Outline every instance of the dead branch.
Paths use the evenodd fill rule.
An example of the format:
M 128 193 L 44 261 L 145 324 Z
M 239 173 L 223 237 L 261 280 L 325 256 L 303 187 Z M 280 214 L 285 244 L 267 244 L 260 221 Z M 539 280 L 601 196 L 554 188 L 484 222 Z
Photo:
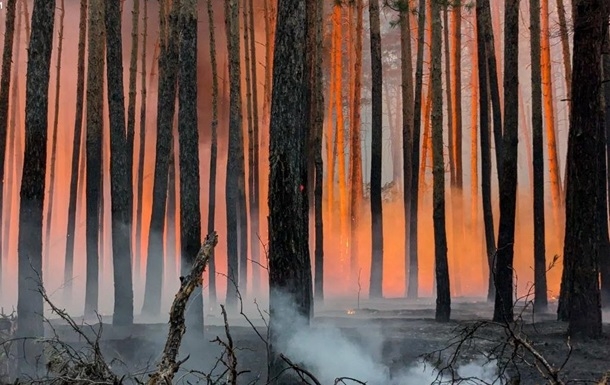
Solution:
M 169 331 L 164 349 L 162 359 L 158 365 L 158 369 L 148 380 L 147 385 L 165 384 L 170 385 L 175 374 L 178 370 L 180 366 L 187 358 L 180 361 L 176 361 L 183 336 L 186 330 L 185 321 L 185 311 L 187 303 L 192 293 L 202 282 L 202 275 L 218 241 L 217 233 L 215 232 L 207 235 L 202 246 L 195 259 L 189 275 L 180 278 L 181 284 L 170 309 Z
M 219 360 L 226 366 L 228 370 L 229 376 L 227 383 L 231 385 L 237 385 L 237 379 L 238 375 L 237 366 L 237 360 L 232 335 L 231 337 L 226 311 L 224 305 L 220 305 L 223 318 L 224 321 L 225 333 L 227 341 L 223 341 L 218 337 L 213 341 L 224 347 L 226 353 L 228 358 L 228 362 L 225 361 L 222 356 Z
M 298 374 L 305 383 L 310 383 L 304 378 L 306 377 L 310 379 L 315 385 L 322 385 L 320 382 L 312 373 L 305 369 L 293 363 L 292 361 L 282 354 L 280 354 L 280 358 L 292 369 Z

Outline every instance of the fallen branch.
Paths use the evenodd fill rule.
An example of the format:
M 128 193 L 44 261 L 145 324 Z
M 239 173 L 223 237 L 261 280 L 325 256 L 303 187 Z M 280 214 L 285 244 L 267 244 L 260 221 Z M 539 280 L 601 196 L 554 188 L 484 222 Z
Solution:
M 179 369 L 180 365 L 185 362 L 188 357 L 180 361 L 176 361 L 183 336 L 186 330 L 185 321 L 185 311 L 187 303 L 192 293 L 202 282 L 202 275 L 214 249 L 218 241 L 217 233 L 215 232 L 207 235 L 201 248 L 196 257 L 188 277 L 180 277 L 180 287 L 175 297 L 170 311 L 169 330 L 161 361 L 158 365 L 158 369 L 148 380 L 147 385 L 166 384 L 171 384 L 175 374 Z

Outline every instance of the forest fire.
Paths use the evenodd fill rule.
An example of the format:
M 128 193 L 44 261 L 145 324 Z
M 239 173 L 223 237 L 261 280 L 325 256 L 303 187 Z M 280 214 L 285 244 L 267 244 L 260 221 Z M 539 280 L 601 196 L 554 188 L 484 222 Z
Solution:
M 0 278 L 0 347 L 0 385 L 22 374 L 78 383 L 166 382 L 222 379 L 230 385 L 255 382 L 267 374 L 270 385 L 284 385 L 279 375 L 287 371 L 316 383 L 350 381 L 395 385 L 449 380 L 440 364 L 427 371 L 415 356 L 442 357 L 456 336 L 450 319 L 464 328 L 456 347 L 481 332 L 492 336 L 477 348 L 486 360 L 457 348 L 447 367 L 460 376 L 507 384 L 511 375 L 501 364 L 520 368 L 533 361 L 545 378 L 555 378 L 559 336 L 598 338 L 602 332 L 602 309 L 610 305 L 608 211 L 610 92 L 604 77 L 610 72 L 608 21 L 610 7 L 601 0 L 560 0 L 445 2 L 434 0 L 351 1 L 295 0 L 134 0 L 120 1 L 11 0 L 0 3 L 2 67 L 0 79 Z M 593 383 L 610 364 L 606 358 L 569 366 L 569 376 L 586 369 Z M 526 315 L 542 323 L 541 344 L 531 342 Z M 159 360 L 155 374 L 144 379 L 134 368 Z M 496 352 L 517 345 L 521 362 Z M 108 363 L 125 356 L 125 369 Z M 46 374 L 31 364 L 40 358 Z M 23 346 L 9 345 L 13 338 L 23 339 Z

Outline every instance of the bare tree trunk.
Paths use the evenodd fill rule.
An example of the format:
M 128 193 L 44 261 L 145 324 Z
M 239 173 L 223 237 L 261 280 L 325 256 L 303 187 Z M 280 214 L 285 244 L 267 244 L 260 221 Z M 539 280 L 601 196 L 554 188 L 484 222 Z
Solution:
M 315 4 L 310 1 L 307 16 L 314 19 L 315 30 L 309 32 L 314 32 L 316 38 L 312 40 L 316 46 L 312 71 L 314 91 L 312 97 L 312 102 L 315 107 L 309 107 L 313 118 L 312 127 L 314 139 L 313 143 L 314 171 L 315 175 L 314 184 L 314 217 L 315 245 L 314 256 L 315 281 L 314 288 L 315 300 L 320 304 L 324 298 L 324 249 L 323 196 L 323 172 L 322 141 L 324 118 L 324 90 L 322 80 L 322 58 L 323 52 L 322 48 L 323 35 L 322 30 L 324 7 L 324 0 L 316 0 Z M 360 121 L 359 110 L 360 89 L 358 87 L 358 83 L 361 76 L 358 72 L 358 57 L 357 55 L 354 84 L 355 91 L 354 99 L 359 104 L 353 109 L 354 117 L 354 126 L 359 126 Z M 354 179 L 352 179 L 352 203 L 356 194 L 360 194 L 359 204 L 362 198 L 362 173 L 360 161 L 360 185 L 354 187 Z M 357 5 L 358 9 L 359 25 L 362 26 L 362 0 L 358 0 Z M 360 141 L 354 151 L 354 157 L 358 154 L 360 147 Z M 360 27 L 360 40 L 356 39 L 362 48 L 362 31 Z M 354 211 L 351 211 L 352 219 L 352 230 L 354 223 Z M 315 11 L 310 11 L 315 6 Z M 352 131 L 353 136 L 356 131 Z M 352 135 L 352 141 L 355 140 Z
M 72 287 L 74 258 L 76 215 L 78 193 L 79 171 L 79 159 L 81 152 L 83 117 L 84 87 L 85 69 L 85 51 L 87 20 L 87 0 L 80 0 L 79 37 L 77 67 L 76 111 L 75 116 L 75 123 L 71 163 L 70 186 L 70 193 L 68 211 L 68 220 L 66 236 L 66 251 L 64 269 L 64 297 L 67 303 L 72 299 Z
M 60 0 L 59 32 L 58 33 L 58 49 L 56 69 L 56 75 L 55 100 L 54 111 L 53 128 L 51 136 L 51 152 L 48 183 L 49 188 L 48 195 L 47 212 L 45 216 L 45 249 L 43 270 L 48 271 L 50 254 L 52 245 L 51 238 L 51 222 L 53 215 L 53 211 L 54 195 L 57 149 L 59 117 L 59 103 L 61 76 L 61 63 L 63 44 L 64 18 L 65 14 L 65 7 L 64 0 Z
M 488 70 L 488 55 L 487 51 L 488 47 L 485 43 L 485 31 L 484 4 L 485 0 L 477 0 L 476 8 L 477 43 L 478 49 L 477 56 L 479 88 L 480 132 L 481 162 L 481 190 L 486 252 L 489 268 L 487 298 L 488 302 L 495 300 L 495 256 L 496 248 L 492 206 L 491 199 L 491 154 L 489 98 L 489 85 L 491 73 Z
M 132 226 L 133 221 L 138 219 L 134 215 L 134 201 L 133 186 L 134 180 L 133 176 L 134 170 L 134 155 L 136 100 L 137 65 L 139 40 L 138 38 L 139 24 L 139 14 L 140 0 L 133 0 L 132 18 L 131 45 L 128 86 L 129 87 L 128 96 L 127 119 L 126 135 L 127 142 L 127 162 L 126 166 L 127 170 L 127 180 L 130 186 L 129 206 L 128 210 L 130 221 L 129 233 L 130 237 L 130 249 L 133 254 L 134 248 Z M 140 194 L 138 200 L 142 199 Z
M 439 60 L 433 60 L 431 76 L 432 92 L 432 106 L 433 173 L 433 209 L 436 282 L 437 297 L 435 319 L 441 322 L 447 322 L 450 318 L 451 308 L 450 285 L 447 255 L 447 242 L 445 224 L 445 191 L 443 151 L 443 129 L 441 65 Z M 433 58 L 441 57 L 442 44 L 441 15 L 440 4 L 436 1 L 432 1 L 431 15 L 432 25 L 431 54 Z
M 413 131 L 411 181 L 411 185 L 409 206 L 410 210 L 409 221 L 409 265 L 407 297 L 413 299 L 418 297 L 418 240 L 417 236 L 418 224 L 419 183 L 420 143 L 421 121 L 421 112 L 423 77 L 424 42 L 425 30 L 425 0 L 419 0 L 418 15 L 417 49 L 415 81 L 415 89 L 413 113 Z
M 500 218 L 498 238 L 496 273 L 496 296 L 493 319 L 497 322 L 513 322 L 513 266 L 515 231 L 515 222 L 518 167 L 518 122 L 519 118 L 518 99 L 518 77 L 519 67 L 518 58 L 519 36 L 519 0 L 505 0 L 505 7 L 504 78 L 504 110 L 505 114 L 503 131 L 504 135 L 502 165 L 502 180 L 500 186 Z
M 253 129 L 252 136 L 254 149 L 253 154 L 252 170 L 249 174 L 250 198 L 249 196 L 250 210 L 250 251 L 252 262 L 251 266 L 252 284 L 253 295 L 256 296 L 260 294 L 260 275 L 261 273 L 260 266 L 260 186 L 259 169 L 260 165 L 259 158 L 260 154 L 259 147 L 259 113 L 257 69 L 256 36 L 254 18 L 254 0 L 248 0 L 249 12 L 250 45 L 251 63 L 252 90 L 253 116 Z
M 199 142 L 197 104 L 197 0 L 181 0 L 180 9 L 180 23 L 181 27 L 180 46 L 179 99 L 178 122 L 179 144 L 180 196 L 180 241 L 182 260 L 182 275 L 186 274 L 192 268 L 201 245 L 201 219 L 199 159 Z M 203 333 L 204 320 L 203 315 L 203 303 L 201 299 L 197 298 L 187 312 L 187 325 L 193 326 L 198 332 Z
M 565 81 L 566 91 L 567 89 L 566 96 L 569 108 L 571 111 L 571 94 L 572 72 L 572 67 L 569 44 L 568 29 L 566 18 L 566 12 L 564 4 L 564 0 L 557 0 L 557 10 L 559 25 L 561 42 L 563 59 Z
M 547 136 L 547 149 L 549 160 L 549 167 L 554 223 L 559 224 L 561 229 L 563 226 L 562 214 L 560 212 L 562 205 L 561 179 L 557 151 L 555 124 L 555 114 L 553 102 L 552 75 L 550 47 L 549 10 L 549 0 L 541 0 L 541 58 L 542 90 L 543 94 L 545 123 Z
M 147 122 L 146 118 L 147 110 L 147 93 L 146 78 L 147 72 L 146 57 L 148 14 L 148 4 L 146 0 L 143 3 L 143 21 L 142 44 L 141 69 L 141 100 L 140 111 L 139 134 L 138 173 L 137 178 L 137 205 L 135 213 L 135 219 L 136 223 L 135 236 L 134 271 L 136 279 L 140 280 L 141 268 L 141 254 L 142 238 L 141 234 L 143 218 L 142 214 L 143 200 L 144 161 L 146 146 L 146 126 Z
M 381 46 L 379 11 L 379 0 L 369 0 L 371 59 L 372 93 L 371 99 L 372 107 L 371 128 L 372 132 L 371 153 L 371 184 L 370 191 L 372 226 L 372 257 L 369 296 L 373 298 L 381 298 L 383 294 L 382 290 L 383 284 L 383 224 L 381 191 L 382 173 L 382 86 L 383 82 L 382 73 Z
M 169 159 L 171 150 L 173 123 L 175 111 L 176 90 L 178 71 L 178 9 L 180 5 L 178 0 L 174 0 L 168 18 L 168 37 L 162 35 L 159 62 L 159 75 L 157 113 L 157 137 L 153 191 L 153 201 L 148 243 L 148 254 L 146 272 L 145 292 L 142 313 L 150 315 L 159 315 L 162 294 L 163 266 L 163 235 L 165 231 L 165 215 L 169 166 Z M 166 16 L 160 15 L 161 23 L 161 31 L 165 30 L 164 20 Z M 160 4 L 162 10 L 165 3 Z
M 123 77 L 121 31 L 121 16 L 119 4 L 115 2 L 106 2 L 106 12 L 105 16 L 107 47 L 106 51 L 107 59 L 107 90 L 110 121 L 110 140 L 111 206 L 112 248 L 114 284 L 114 303 L 113 326 L 129 326 L 133 324 L 133 292 L 131 256 L 131 235 L 132 203 L 133 131 L 126 133 Z
M 566 196 L 566 222 L 564 252 L 564 265 L 558 314 L 569 320 L 568 335 L 572 337 L 599 338 L 602 333 L 602 320 L 599 281 L 599 256 L 604 254 L 603 237 L 607 242 L 608 222 L 601 220 L 605 214 L 600 213 L 599 201 L 605 199 L 600 195 L 605 189 L 605 164 L 602 160 L 604 135 L 602 101 L 602 65 L 601 58 L 602 44 L 607 33 L 607 22 L 610 12 L 610 7 L 607 2 L 598 0 L 590 1 L 577 0 L 573 2 L 574 28 L 573 76 L 572 81 L 572 108 L 568 146 L 568 176 Z
M 48 94 L 54 23 L 55 0 L 35 0 L 32 18 L 32 38 L 29 45 L 26 84 L 26 116 L 25 129 L 26 141 L 23 173 L 20 192 L 20 206 L 18 250 L 18 310 L 17 336 L 25 340 L 18 344 L 18 358 L 19 371 L 22 375 L 35 374 L 36 370 L 31 365 L 36 363 L 42 351 L 41 345 L 35 343 L 34 337 L 44 337 L 43 318 L 43 299 L 39 290 L 43 282 L 42 259 L 43 237 L 43 214 L 47 147 L 48 113 Z
M 311 269 L 308 240 L 307 149 L 309 127 L 306 126 L 308 112 L 307 97 L 308 77 L 305 71 L 307 52 L 307 19 L 311 16 L 306 13 L 306 0 L 278 0 L 278 19 L 274 61 L 270 133 L 269 228 L 269 243 L 270 324 L 269 379 L 271 384 L 292 384 L 294 379 L 289 376 L 279 376 L 285 367 L 276 345 L 279 338 L 283 338 L 282 328 L 275 326 L 282 321 L 287 304 L 298 317 L 298 323 L 307 328 L 313 315 Z
M 240 196 L 243 191 L 240 187 L 240 176 L 243 172 L 243 145 L 241 88 L 240 79 L 241 68 L 240 63 L 239 22 L 239 5 L 238 0 L 225 0 L 225 17 L 229 58 L 230 100 L 229 147 L 226 182 L 227 247 L 228 277 L 226 301 L 228 307 L 234 307 L 237 303 L 237 288 L 242 289 L 240 282 L 242 276 L 239 275 L 239 260 L 242 238 L 248 236 L 240 232 L 241 224 L 241 201 Z
M 15 27 L 16 9 L 17 0 L 9 0 L 7 3 L 3 56 L 2 57 L 2 69 L 0 85 L 0 181 L 3 181 L 0 191 L 0 207 L 3 207 L 4 199 L 5 163 L 7 155 L 7 141 L 9 110 L 9 97 L 11 72 L 13 53 L 13 40 Z M 3 253 L 3 243 L 8 243 L 8 239 L 0 237 L 0 281 L 1 281 Z M 0 223 L 3 223 L 2 210 L 0 209 Z
M 85 316 L 89 317 L 94 316 L 98 306 L 99 276 L 99 262 L 100 256 L 99 252 L 100 236 L 100 205 L 102 198 L 102 144 L 103 122 L 103 98 L 104 42 L 100 38 L 104 33 L 104 3 L 99 0 L 89 0 L 88 35 L 88 57 L 86 95 L 86 125 L 87 131 L 86 156 L 86 243 L 87 257 L 85 307 Z
M 209 181 L 207 231 L 209 235 L 214 231 L 215 225 L 216 182 L 218 141 L 217 131 L 218 123 L 218 78 L 216 56 L 215 29 L 212 0 L 207 0 L 207 5 L 209 28 L 210 52 L 212 75 L 212 107 L 211 138 L 211 153 Z M 215 256 L 213 249 L 209 261 L 209 277 L 208 281 L 210 306 L 215 306 L 217 301 L 216 290 L 216 273 L 214 256 Z

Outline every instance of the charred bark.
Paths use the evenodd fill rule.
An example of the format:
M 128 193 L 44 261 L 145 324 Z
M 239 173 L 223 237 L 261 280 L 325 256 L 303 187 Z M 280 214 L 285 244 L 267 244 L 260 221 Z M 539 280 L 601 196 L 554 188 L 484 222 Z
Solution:
M 496 296 L 493 319 L 497 322 L 513 322 L 513 269 L 517 188 L 518 164 L 518 122 L 519 118 L 518 103 L 518 77 L 519 67 L 518 58 L 519 36 L 519 0 L 505 0 L 505 30 L 504 53 L 504 110 L 505 114 L 503 131 L 502 178 L 499 186 L 500 192 L 500 217 L 498 239 L 496 271 Z
M 34 372 L 33 368 L 43 350 L 32 338 L 44 337 L 43 318 L 43 299 L 39 289 L 43 282 L 42 262 L 43 230 L 43 214 L 47 147 L 48 113 L 48 94 L 54 23 L 55 0 L 35 0 L 32 16 L 32 33 L 28 51 L 28 60 L 26 80 L 25 135 L 25 145 L 24 164 L 20 192 L 20 210 L 18 248 L 18 298 L 17 309 L 19 316 L 17 322 L 17 337 L 26 339 L 18 345 L 19 373 L 26 375 Z
M 132 156 L 133 132 L 126 135 L 125 122 L 125 106 L 124 99 L 121 30 L 121 18 L 120 3 L 107 0 L 105 18 L 106 31 L 107 81 L 107 90 L 110 121 L 110 158 L 111 190 L 111 215 L 114 292 L 113 326 L 128 326 L 133 324 L 133 294 L 131 252 L 131 221 L 132 171 L 133 163 L 127 159 Z
M 287 376 L 278 376 L 285 366 L 277 347 L 277 340 L 281 337 L 282 321 L 288 305 L 298 317 L 298 322 L 307 328 L 313 315 L 311 270 L 308 239 L 307 146 L 309 129 L 306 125 L 308 110 L 306 92 L 308 77 L 305 71 L 307 18 L 312 16 L 306 13 L 306 0 L 279 0 L 273 71 L 273 87 L 271 107 L 270 141 L 269 218 L 269 262 L 270 314 L 269 379 L 271 384 L 293 384 L 292 379 Z

